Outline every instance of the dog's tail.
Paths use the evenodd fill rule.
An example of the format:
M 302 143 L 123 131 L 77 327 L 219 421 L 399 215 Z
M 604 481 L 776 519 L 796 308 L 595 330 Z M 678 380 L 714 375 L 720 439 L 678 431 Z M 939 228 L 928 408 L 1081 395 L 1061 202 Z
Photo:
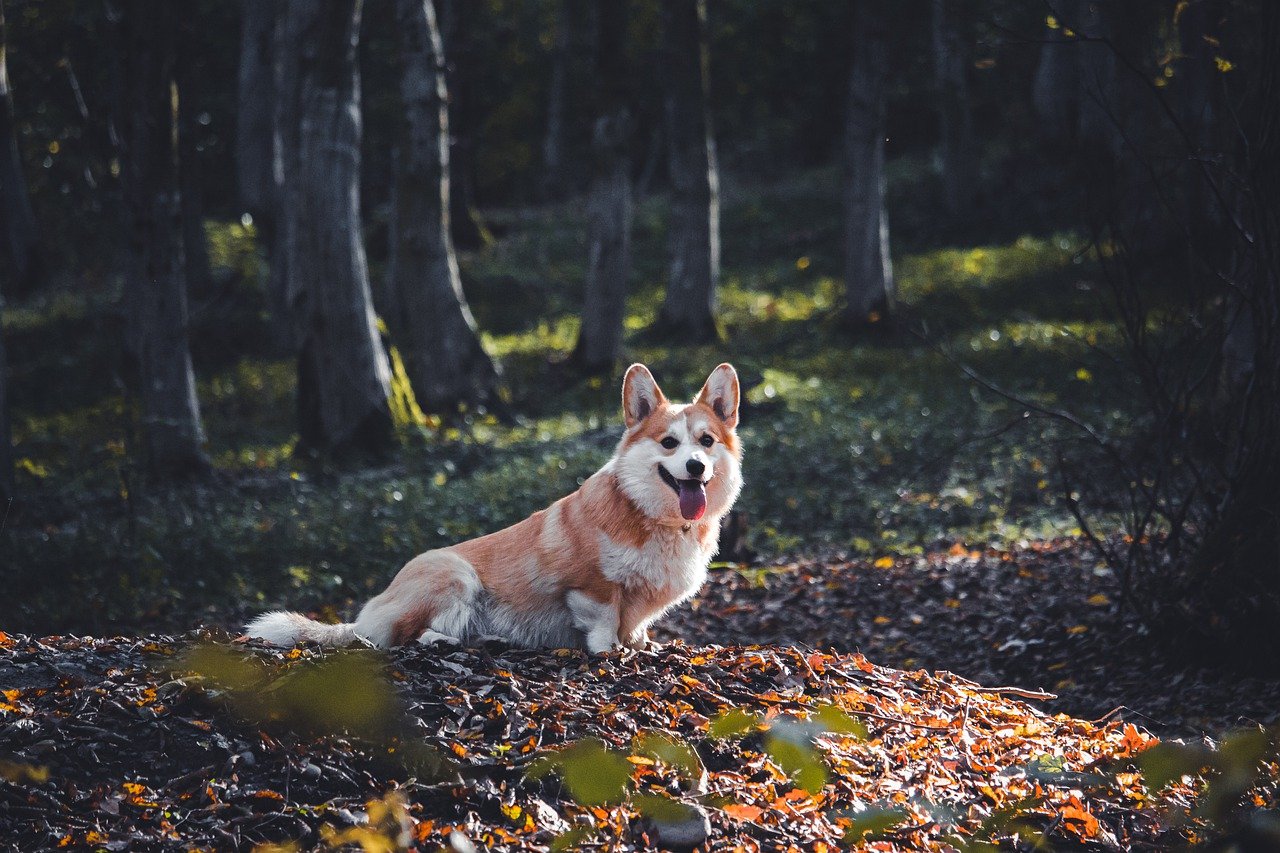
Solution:
M 294 612 L 274 611 L 259 615 L 246 626 L 245 634 L 252 638 L 257 638 L 273 645 L 288 647 L 304 642 L 313 642 L 332 647 L 340 647 L 363 641 L 356 632 L 354 623 L 332 624 L 323 623 Z

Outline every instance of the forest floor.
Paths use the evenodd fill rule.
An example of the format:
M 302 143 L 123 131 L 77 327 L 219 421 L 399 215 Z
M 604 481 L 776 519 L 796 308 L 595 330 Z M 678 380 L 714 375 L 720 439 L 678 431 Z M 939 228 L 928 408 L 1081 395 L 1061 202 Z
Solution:
M 708 850 L 835 849 L 855 839 L 875 850 L 1044 844 L 1099 849 L 1166 849 L 1196 836 L 1187 816 L 1200 790 L 1178 782 L 1158 797 L 1133 760 L 1157 737 L 1197 736 L 1278 721 L 1280 684 L 1172 659 L 1117 612 L 1070 540 L 1017 551 L 950 551 L 887 563 L 810 559 L 763 571 L 717 568 L 701 595 L 662 624 L 656 651 L 588 656 L 576 651 L 520 651 L 503 646 L 406 648 L 388 653 L 262 650 L 217 633 L 108 639 L 0 635 L 0 823 L 5 841 L 21 851 L 80 846 L 111 850 L 222 848 L 293 842 L 300 850 L 342 842 L 457 849 L 548 849 L 556 844 L 627 849 L 681 846 L 675 836 L 701 839 Z M 1275 779 L 1256 788 L 1257 805 L 1275 805 Z

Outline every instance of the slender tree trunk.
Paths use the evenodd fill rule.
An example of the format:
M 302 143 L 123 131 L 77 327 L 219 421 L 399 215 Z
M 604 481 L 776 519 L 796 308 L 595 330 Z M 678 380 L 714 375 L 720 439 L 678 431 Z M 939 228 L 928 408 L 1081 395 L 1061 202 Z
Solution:
M 294 241 L 295 217 L 291 215 L 289 188 L 297 183 L 301 92 L 301 25 L 303 16 L 293 13 L 289 0 L 261 0 L 266 4 L 277 3 L 271 47 L 272 54 L 271 117 L 271 185 L 269 198 L 264 199 L 268 227 L 262 238 L 269 249 L 268 298 L 277 333 L 292 355 L 298 351 L 297 327 L 290 308 L 290 247 Z
M 4 250 L 0 252 L 0 260 L 7 255 L 20 285 L 27 276 L 31 263 L 28 257 L 34 250 L 35 225 L 21 172 L 16 139 L 12 97 L 8 82 L 6 61 L 7 31 L 5 24 L 3 0 L 0 0 L 0 226 L 4 239 Z M 14 495 L 12 446 L 8 397 L 8 375 L 3 328 L 4 293 L 0 290 L 0 514 L 7 514 L 7 503 Z M 24 226 L 14 227 L 24 221 L 31 237 L 20 237 Z
M 599 49 L 597 59 L 597 107 L 592 140 L 592 172 L 589 202 L 588 266 L 580 333 L 575 352 L 576 362 L 587 372 L 603 372 L 613 368 L 621 354 L 626 295 L 630 265 L 630 243 L 632 216 L 629 145 L 632 121 L 628 101 L 625 43 L 628 5 L 622 0 L 596 0 L 599 20 Z
M 8 375 L 3 326 L 0 322 L 0 517 L 6 515 L 8 508 L 8 501 L 15 497 L 12 439 L 8 395 Z M 0 321 L 3 319 L 4 307 L 4 296 L 0 293 Z
M 887 44 L 888 33 L 880 3 L 857 3 L 854 8 L 852 27 L 852 53 L 845 132 L 845 218 L 846 324 L 854 327 L 879 320 L 892 309 L 894 282 L 889 250 L 889 229 L 884 203 L 885 180 L 884 147 L 888 51 Z
M 256 220 L 270 215 L 275 203 L 274 163 L 275 105 L 274 39 L 282 5 L 281 0 L 243 0 L 238 87 L 237 126 L 235 143 L 238 195 L 241 204 Z
M 1120 91 L 1117 78 L 1117 60 L 1112 18 L 1114 14 L 1103 3 L 1085 2 L 1078 9 L 1079 19 L 1067 22 L 1086 38 L 1076 51 L 1081 89 L 1077 133 L 1078 139 L 1091 148 L 1107 168 L 1119 158 L 1125 138 L 1116 124 L 1126 120 L 1128 112 L 1120 101 Z
M 974 150 L 967 75 L 968 58 L 957 22 L 954 7 L 957 0 L 932 0 L 932 38 L 939 124 L 940 128 L 939 166 L 944 192 L 944 201 L 949 212 L 954 216 L 962 214 L 974 204 L 978 165 Z
M 565 192 L 565 134 L 569 70 L 571 60 L 573 13 L 568 0 L 560 0 L 556 3 L 555 42 L 552 58 L 552 71 L 548 89 L 547 123 L 542 144 L 543 171 L 540 180 L 540 192 L 543 200 L 552 201 L 562 198 Z
M 670 54 L 667 64 L 665 106 L 672 194 L 668 241 L 670 266 L 665 298 L 657 323 L 660 332 L 696 342 L 716 340 L 718 334 L 715 323 L 716 295 L 720 269 L 719 193 L 715 143 L 708 106 L 709 70 L 705 0 L 666 0 L 662 9 Z
M 200 298 L 209 298 L 213 291 L 211 267 L 204 226 L 202 172 L 198 147 L 199 125 L 199 85 L 202 75 L 193 65 L 194 46 L 193 19 L 184 15 L 179 24 L 180 50 L 176 60 L 175 77 L 178 88 L 178 134 L 182 225 L 184 238 L 185 268 L 188 293 Z
M 287 352 L 292 333 L 285 309 L 283 259 L 277 243 L 280 184 L 276 174 L 277 53 L 275 43 L 285 10 L 285 0 L 243 0 L 238 83 L 237 127 L 235 143 L 237 191 L 240 204 L 253 218 L 256 241 L 267 260 L 266 286 L 269 307 L 277 335 Z
M 392 437 L 389 405 L 390 369 L 378 335 L 362 241 L 359 201 L 361 119 L 356 51 L 361 7 L 360 0 L 289 0 L 290 27 L 299 35 L 299 90 L 296 168 L 286 173 L 288 307 L 295 324 L 299 349 L 299 433 L 303 447 L 335 458 L 356 454 L 379 454 L 389 449 Z
M 478 4 L 473 0 L 443 0 L 445 24 L 443 41 L 446 59 L 447 87 L 451 99 L 450 176 L 450 227 L 455 245 L 468 250 L 478 248 L 484 244 L 484 233 L 475 197 L 475 153 L 477 114 L 475 102 L 475 49 L 471 33 Z
M 402 313 L 393 321 L 405 350 L 406 368 L 420 406 L 437 412 L 463 402 L 478 402 L 491 397 L 496 381 L 496 368 L 481 346 L 476 327 L 461 287 L 459 272 L 449 229 L 448 117 L 442 46 L 431 0 L 396 0 L 396 12 L 402 58 L 401 94 L 405 111 L 407 138 L 397 159 L 394 214 L 392 224 L 393 264 L 389 272 L 395 304 Z
M 187 304 L 176 137 L 174 58 L 178 8 L 163 0 L 127 0 L 120 16 L 123 83 L 118 126 L 122 128 L 121 177 L 129 218 L 128 266 L 124 291 L 129 323 L 129 349 L 137 365 L 146 464 L 153 477 L 175 477 L 203 471 L 209 466 L 202 449 L 203 433 L 188 342 Z
M 1033 85 L 1033 106 L 1045 135 L 1050 139 L 1070 142 L 1078 121 L 1080 84 L 1077 51 L 1079 45 L 1069 40 L 1062 25 L 1063 16 L 1073 19 L 1078 18 L 1080 0 L 1050 0 L 1049 5 L 1057 24 L 1046 31 L 1046 41 L 1041 47 Z
M 0 0 L 0 240 L 4 241 L 0 249 L 0 259 L 7 258 L 13 275 L 5 277 L 16 292 L 29 292 L 43 275 L 38 228 L 30 203 L 26 182 L 22 172 L 12 94 L 9 83 L 6 60 L 7 30 L 5 23 L 3 0 Z

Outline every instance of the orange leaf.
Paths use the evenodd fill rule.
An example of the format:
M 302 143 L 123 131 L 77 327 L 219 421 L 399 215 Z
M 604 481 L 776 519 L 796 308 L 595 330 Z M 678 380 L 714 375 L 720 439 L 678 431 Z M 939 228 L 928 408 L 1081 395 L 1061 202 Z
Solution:
M 1091 838 L 1098 834 L 1099 824 L 1096 818 L 1092 815 L 1078 807 L 1070 805 L 1063 808 L 1060 814 L 1062 819 L 1070 824 L 1079 823 L 1078 831 L 1083 838 Z
M 753 805 L 739 804 L 734 803 L 724 806 L 722 810 L 730 816 L 738 820 L 750 822 L 757 822 L 763 813 L 763 809 Z

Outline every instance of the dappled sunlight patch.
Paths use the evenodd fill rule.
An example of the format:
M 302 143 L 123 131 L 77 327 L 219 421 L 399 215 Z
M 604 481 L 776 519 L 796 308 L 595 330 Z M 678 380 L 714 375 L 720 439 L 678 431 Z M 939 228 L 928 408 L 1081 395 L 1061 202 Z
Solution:
M 836 304 L 841 290 L 840 284 L 831 277 L 815 277 L 797 285 L 789 281 L 778 288 L 766 288 L 759 286 L 762 282 L 745 280 L 741 277 L 733 276 L 726 279 L 719 292 L 722 320 L 727 324 L 746 328 L 768 322 L 793 322 L 811 319 L 832 310 Z
M 1008 245 L 941 249 L 905 256 L 894 263 L 900 299 L 909 304 L 919 305 L 926 296 L 945 290 L 961 292 L 966 289 L 984 288 L 1021 279 L 1028 279 L 1069 266 L 1083 255 L 1085 244 L 1076 235 L 1061 234 L 1046 238 L 1024 236 Z
M 567 355 L 573 348 L 576 342 L 580 321 L 577 316 L 566 315 L 548 319 L 539 319 L 534 327 L 526 331 L 500 335 L 483 333 L 482 337 L 486 350 L 498 358 L 518 356 L 539 356 L 543 358 L 555 354 Z
M 258 231 L 251 218 L 243 221 L 224 221 L 205 219 L 204 228 L 210 266 L 214 272 L 225 271 L 233 274 L 243 280 L 263 284 L 264 263 L 257 249 Z

